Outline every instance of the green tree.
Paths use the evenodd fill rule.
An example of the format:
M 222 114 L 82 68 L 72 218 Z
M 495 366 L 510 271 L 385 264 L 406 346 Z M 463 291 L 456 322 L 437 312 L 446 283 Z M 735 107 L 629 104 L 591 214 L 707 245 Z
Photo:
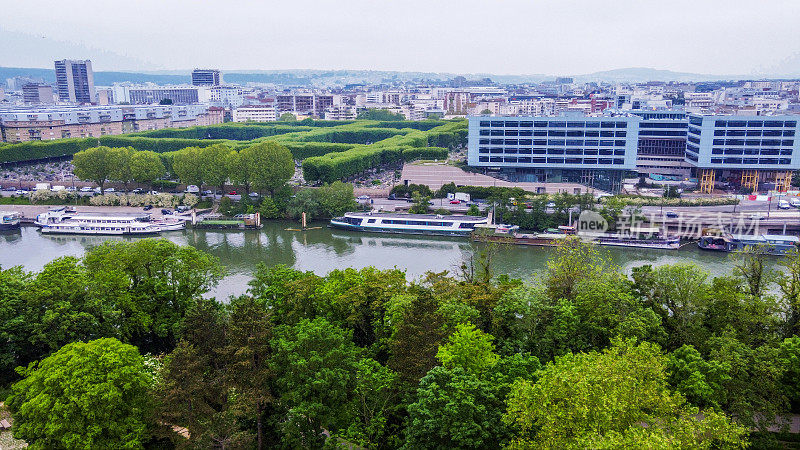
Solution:
M 429 211 L 429 204 L 431 197 L 423 195 L 415 191 L 412 196 L 413 198 L 413 204 L 409 209 L 409 213 L 414 214 L 427 214 Z
M 353 419 L 349 400 L 355 386 L 359 350 L 352 342 L 351 333 L 331 324 L 322 317 L 313 320 L 303 319 L 296 326 L 280 328 L 272 342 L 274 353 L 272 369 L 276 374 L 276 383 L 279 390 L 281 403 L 288 409 L 287 421 L 281 426 L 285 439 L 293 445 L 308 447 L 318 447 L 324 442 L 323 429 L 335 434 L 349 426 Z
M 201 154 L 203 149 L 196 147 L 187 147 L 174 153 L 172 159 L 172 170 L 182 183 L 188 185 L 196 185 L 201 187 L 205 181 L 205 170 Z
M 468 209 L 466 214 L 470 216 L 480 216 L 482 215 L 479 208 L 476 204 L 471 204 Z
M 296 122 L 297 120 L 296 116 L 294 114 L 290 113 L 284 113 L 279 117 L 278 121 L 285 122 Z
M 547 263 L 547 270 L 545 278 L 545 283 L 547 290 L 547 295 L 552 299 L 572 299 L 579 283 L 599 277 L 602 272 L 612 269 L 606 256 L 598 251 L 594 245 L 583 243 L 578 237 L 564 239 L 557 247 L 555 258 L 550 259 Z
M 281 214 L 276 205 L 274 200 L 270 197 L 264 197 L 261 202 L 259 209 L 259 213 L 263 219 L 277 219 L 281 217 Z
M 800 334 L 800 251 L 795 250 L 788 253 L 785 257 L 780 259 L 779 264 L 783 269 L 783 275 L 777 279 L 783 299 L 783 304 L 785 321 L 783 334 L 786 338 L 796 334 Z
M 239 411 L 256 421 L 257 446 L 260 450 L 265 447 L 264 438 L 263 423 L 266 407 L 274 400 L 270 387 L 272 373 L 269 365 L 271 354 L 270 341 L 272 334 L 272 327 L 268 312 L 252 298 L 246 295 L 232 299 L 230 306 L 230 313 L 226 338 L 226 346 L 222 350 L 225 356 L 226 370 L 226 385 L 235 390 L 237 394 L 234 401 Z
M 249 166 L 249 158 L 247 152 L 231 151 L 228 155 L 226 163 L 229 176 L 232 182 L 240 184 L 244 188 L 246 193 L 250 193 L 251 186 Z
M 705 407 L 712 406 L 718 408 L 724 401 L 725 395 L 724 390 L 724 383 L 730 380 L 730 367 L 726 362 L 714 361 L 706 361 L 698 351 L 691 345 L 684 345 L 668 355 L 667 367 L 669 374 L 668 379 L 670 383 L 677 391 L 685 396 L 689 402 L 698 407 Z
M 118 169 L 119 160 L 111 148 L 104 146 L 98 146 L 77 152 L 73 157 L 73 172 L 78 178 L 95 182 L 100 188 L 102 193 L 105 182 L 110 179 Z
M 728 418 L 712 409 L 707 409 L 698 417 L 698 409 L 687 405 L 682 396 L 671 392 L 666 383 L 665 359 L 656 346 L 647 342 L 636 345 L 631 341 L 616 341 L 614 346 L 600 353 L 595 352 L 564 355 L 546 366 L 535 383 L 518 379 L 509 395 L 506 422 L 515 429 L 515 438 L 511 448 L 664 448 L 668 447 L 687 448 L 744 447 L 746 442 L 747 429 L 732 423 Z
M 113 148 L 111 149 L 113 156 L 116 160 L 114 170 L 110 177 L 114 180 L 123 183 L 125 192 L 126 190 L 127 192 L 129 183 L 133 181 L 132 161 L 132 157 L 136 152 L 133 147 L 125 147 L 121 148 Z
M 142 448 L 149 436 L 151 406 L 148 391 L 153 381 L 146 371 L 143 360 L 135 347 L 121 343 L 115 339 L 107 338 L 84 343 L 78 342 L 68 344 L 52 355 L 22 371 L 24 379 L 14 384 L 8 404 L 14 416 L 14 437 L 27 441 L 34 448 Z
M 200 155 L 203 172 L 203 180 L 207 183 L 219 189 L 224 193 L 224 187 L 226 182 L 229 178 L 229 162 L 231 149 L 227 145 L 221 144 L 217 144 L 200 149 Z
M 161 158 L 157 153 L 150 151 L 137 151 L 132 154 L 130 161 L 132 178 L 135 182 L 152 186 L 152 183 L 166 174 L 166 169 Z
M 4 385 L 14 378 L 14 369 L 18 366 L 22 365 L 37 358 L 37 354 L 33 354 L 32 349 L 27 338 L 32 335 L 31 324 L 23 295 L 31 279 L 31 275 L 24 272 L 20 266 L 8 269 L 0 270 L 0 296 L 3 300 L 0 304 L 0 342 L 4 343 L 0 348 L 0 385 Z
M 260 192 L 268 191 L 271 197 L 292 178 L 294 172 L 294 160 L 291 153 L 286 147 L 271 141 L 250 146 L 240 151 L 247 161 L 250 181 L 254 189 Z
M 399 394 L 399 377 L 395 372 L 370 358 L 362 358 L 357 364 L 355 388 L 353 394 L 353 407 L 356 418 L 343 435 L 345 439 L 369 448 L 393 446 L 391 441 L 398 441 L 397 436 L 390 433 L 390 425 L 389 420 L 397 407 L 397 398 Z
M 494 347 L 492 343 L 493 337 L 476 328 L 470 324 L 460 324 L 444 344 L 439 347 L 436 357 L 445 368 L 462 367 L 467 373 L 480 374 L 485 372 L 497 364 L 499 357 L 494 351 Z

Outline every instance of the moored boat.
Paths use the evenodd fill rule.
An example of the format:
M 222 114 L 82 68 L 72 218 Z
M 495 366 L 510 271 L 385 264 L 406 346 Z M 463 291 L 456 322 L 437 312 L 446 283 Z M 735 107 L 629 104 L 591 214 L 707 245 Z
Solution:
M 478 224 L 486 224 L 489 219 L 482 217 L 455 215 L 414 214 L 364 212 L 352 212 L 330 220 L 330 226 L 336 228 L 355 231 L 391 233 L 454 236 L 468 236 Z
M 474 241 L 483 242 L 491 242 L 507 244 L 556 247 L 564 238 L 575 234 L 574 227 L 569 227 L 563 226 L 558 229 L 550 229 L 543 233 L 521 233 L 518 226 L 506 225 L 501 225 L 484 224 L 476 226 L 471 236 Z
M 772 255 L 785 255 L 790 252 L 800 249 L 800 240 L 797 236 L 764 234 L 762 235 L 734 235 L 714 229 L 705 229 L 698 243 L 698 247 L 703 250 L 727 252 L 743 251 L 751 249 L 759 249 L 764 253 Z
M 581 237 L 597 244 L 607 246 L 627 247 L 674 250 L 680 248 L 680 237 L 676 236 L 668 236 L 662 233 L 659 227 L 641 227 L 639 228 L 634 228 L 623 233 L 605 233 L 587 234 L 579 233 Z
M 162 227 L 150 222 L 150 215 L 137 213 L 130 214 L 120 213 L 85 213 L 69 212 L 65 210 L 57 209 L 38 215 L 34 224 L 40 226 L 40 231 L 44 234 L 71 234 L 94 235 L 140 235 L 157 234 L 162 231 Z
M 21 214 L 17 212 L 4 211 L 0 211 L 0 231 L 15 230 L 20 228 Z

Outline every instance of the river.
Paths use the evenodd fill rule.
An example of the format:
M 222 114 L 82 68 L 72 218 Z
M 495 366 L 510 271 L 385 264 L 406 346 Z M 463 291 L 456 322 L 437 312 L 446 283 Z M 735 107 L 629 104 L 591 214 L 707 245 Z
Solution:
M 374 267 L 385 269 L 396 267 L 405 270 L 409 279 L 417 278 L 428 271 L 453 271 L 474 252 L 474 245 L 464 238 L 371 234 L 335 230 L 324 227 L 303 232 L 287 230 L 298 225 L 288 222 L 267 222 L 263 229 L 243 231 L 193 230 L 162 233 L 162 237 L 179 244 L 192 246 L 215 255 L 227 269 L 227 275 L 211 294 L 221 299 L 244 293 L 258 263 L 263 262 L 269 265 L 284 264 L 323 275 L 335 269 Z M 62 256 L 82 256 L 87 249 L 109 240 L 138 239 L 108 236 L 61 236 L 43 235 L 34 227 L 23 227 L 20 231 L 0 233 L 0 266 L 4 268 L 19 265 L 30 271 L 38 271 L 49 261 Z M 603 247 L 602 251 L 607 251 L 613 262 L 629 273 L 632 268 L 644 264 L 659 265 L 692 261 L 713 275 L 730 273 L 732 266 L 726 254 L 701 251 L 692 243 L 678 250 L 627 249 Z M 513 246 L 500 249 L 496 259 L 497 272 L 523 279 L 535 278 L 544 268 L 554 249 L 538 247 Z M 770 257 L 773 265 L 777 257 Z

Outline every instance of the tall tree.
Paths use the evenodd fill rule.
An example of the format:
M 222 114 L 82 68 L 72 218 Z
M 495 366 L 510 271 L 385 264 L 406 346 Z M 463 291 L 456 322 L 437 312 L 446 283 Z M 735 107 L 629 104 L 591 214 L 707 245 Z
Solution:
M 250 194 L 251 185 L 249 165 L 249 155 L 247 152 L 243 153 L 238 151 L 233 150 L 228 153 L 226 164 L 229 175 L 232 182 L 240 184 L 244 188 L 246 193 Z
M 164 176 L 166 172 L 165 167 L 159 154 L 151 151 L 136 151 L 131 157 L 130 161 L 132 178 L 135 182 L 143 184 L 152 185 L 154 181 Z
M 119 160 L 111 148 L 104 146 L 98 146 L 77 152 L 73 157 L 74 174 L 80 179 L 94 181 L 100 188 L 102 193 L 105 182 L 110 179 L 118 169 Z
M 611 348 L 600 353 L 596 352 L 565 355 L 548 364 L 535 383 L 525 380 L 517 380 L 509 397 L 505 421 L 515 429 L 516 437 L 510 448 L 623 448 L 686 447 L 699 448 L 740 447 L 746 444 L 747 429 L 732 423 L 726 416 L 709 408 L 698 417 L 698 409 L 687 405 L 683 397 L 670 391 L 666 382 L 665 359 L 656 346 L 648 343 L 635 344 L 631 341 L 616 341 Z
M 257 426 L 257 445 L 259 449 L 264 448 L 264 416 L 267 405 L 274 400 L 270 388 L 272 374 L 269 363 L 272 352 L 269 341 L 272 335 L 272 327 L 268 311 L 251 296 L 242 296 L 231 300 L 226 345 L 223 351 L 226 361 L 226 384 L 237 391 L 237 405 L 242 412 L 255 419 Z
M 143 360 L 135 347 L 121 343 L 115 339 L 105 338 L 86 343 L 77 342 L 66 345 L 57 352 L 23 371 L 24 379 L 14 384 L 8 404 L 14 416 L 14 437 L 25 440 L 35 448 L 142 448 L 150 435 L 150 397 L 148 393 L 153 380 L 146 372 Z
M 136 152 L 133 147 L 124 147 L 120 148 L 111 148 L 113 156 L 116 159 L 114 171 L 111 175 L 111 178 L 115 181 L 123 183 L 125 192 L 126 190 L 127 192 L 129 183 L 133 180 L 132 161 L 132 157 Z
M 173 154 L 172 169 L 175 175 L 179 178 L 181 182 L 187 185 L 196 185 L 201 187 L 205 181 L 205 169 L 201 155 L 202 149 L 195 147 L 188 147 L 178 151 Z
M 203 178 L 205 182 L 219 189 L 224 193 L 224 187 L 226 182 L 229 178 L 229 168 L 228 161 L 231 150 L 227 145 L 221 144 L 217 144 L 200 149 L 200 156 L 204 174 Z
M 272 196 L 292 178 L 295 168 L 293 156 L 287 148 L 275 142 L 268 141 L 250 146 L 240 151 L 246 157 L 250 180 L 254 189 L 261 192 L 266 191 Z
M 323 430 L 336 434 L 351 424 L 352 416 L 349 399 L 355 387 L 355 376 L 360 351 L 352 342 L 351 333 L 331 324 L 322 317 L 312 320 L 304 319 L 295 326 L 280 328 L 272 342 L 274 353 L 272 365 L 277 377 L 277 383 L 282 404 L 288 409 L 288 420 L 283 425 L 284 438 L 293 446 L 314 447 L 320 446 L 324 441 Z

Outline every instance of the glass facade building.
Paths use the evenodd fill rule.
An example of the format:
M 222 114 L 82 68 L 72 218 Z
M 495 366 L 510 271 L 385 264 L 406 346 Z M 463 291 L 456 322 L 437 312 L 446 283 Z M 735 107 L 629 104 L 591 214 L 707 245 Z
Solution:
M 800 116 L 792 115 L 745 116 L 727 115 L 692 115 L 688 116 L 687 140 L 685 158 L 693 166 L 710 169 L 745 170 L 796 170 L 800 168 L 800 143 L 798 139 Z

